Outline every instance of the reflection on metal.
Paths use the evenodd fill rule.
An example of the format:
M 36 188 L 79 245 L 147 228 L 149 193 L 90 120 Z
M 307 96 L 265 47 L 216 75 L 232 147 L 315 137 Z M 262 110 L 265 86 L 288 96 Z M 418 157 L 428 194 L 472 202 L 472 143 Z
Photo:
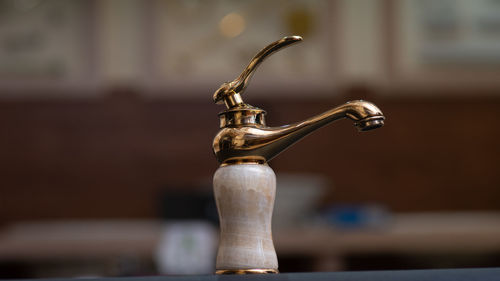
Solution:
M 244 91 L 248 85 L 248 83 L 256 69 L 262 62 L 265 59 L 270 55 L 283 48 L 295 43 L 302 41 L 302 37 L 298 36 L 283 37 L 282 39 L 272 43 L 258 53 L 250 62 L 238 78 L 230 82 L 223 83 L 219 89 L 213 94 L 213 100 L 218 104 L 225 103 L 228 108 L 244 105 L 240 95 Z
M 299 36 L 286 37 L 271 44 L 258 53 L 238 78 L 231 82 L 226 82 L 214 93 L 213 100 L 219 104 L 224 103 L 228 108 L 219 114 L 221 129 L 213 140 L 213 149 L 218 161 L 223 165 L 249 163 L 264 164 L 284 150 L 313 131 L 341 118 L 347 118 L 352 120 L 359 131 L 366 131 L 383 126 L 385 118 L 380 110 L 372 103 L 360 100 L 351 101 L 303 121 L 290 125 L 275 127 L 267 127 L 265 121 L 265 110 L 244 103 L 241 94 L 245 89 L 252 75 L 260 63 L 269 55 L 285 47 L 302 40 Z
M 279 271 L 275 269 L 231 269 L 227 270 L 218 270 L 217 269 L 216 274 L 222 275 L 229 274 L 275 274 L 279 273 Z

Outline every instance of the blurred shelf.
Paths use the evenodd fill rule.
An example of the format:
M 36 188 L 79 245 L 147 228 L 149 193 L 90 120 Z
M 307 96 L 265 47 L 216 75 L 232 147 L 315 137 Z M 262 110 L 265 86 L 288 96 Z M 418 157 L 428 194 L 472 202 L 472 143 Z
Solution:
M 20 223 L 11 226 L 0 233 L 0 260 L 29 261 L 59 259 L 79 259 L 96 258 L 103 259 L 124 256 L 134 256 L 150 258 L 158 243 L 162 231 L 163 223 L 159 221 L 114 221 L 61 221 Z
M 315 257 L 333 256 L 340 257 L 355 254 L 393 253 L 410 255 L 429 254 L 477 254 L 500 253 L 500 213 L 484 213 L 437 213 L 403 214 L 394 215 L 390 221 L 377 228 L 344 230 L 325 226 L 303 227 L 274 230 L 274 241 L 278 255 L 310 256 Z M 27 261 L 69 259 L 102 259 L 123 256 L 133 256 L 147 258 L 152 258 L 164 229 L 169 225 L 165 222 L 153 220 L 147 221 L 121 221 L 80 221 L 34 222 L 19 223 L 5 228 L 0 234 L 0 261 Z
M 390 253 L 399 254 L 476 254 L 500 252 L 500 213 L 422 213 L 420 214 L 405 214 L 395 215 L 386 225 L 382 225 L 376 228 L 341 230 L 330 227 L 312 227 L 300 229 L 292 229 L 273 232 L 276 250 L 281 254 L 334 255 L 341 256 L 355 254 Z

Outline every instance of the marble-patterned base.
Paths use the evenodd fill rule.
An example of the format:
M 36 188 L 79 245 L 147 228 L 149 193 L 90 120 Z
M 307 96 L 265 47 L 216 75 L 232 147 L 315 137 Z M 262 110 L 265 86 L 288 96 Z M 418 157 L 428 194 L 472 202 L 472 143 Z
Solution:
M 268 165 L 250 164 L 236 164 L 221 167 L 216 171 L 213 181 L 215 197 L 219 214 L 221 231 L 216 264 L 216 270 L 247 269 L 278 269 L 278 263 L 272 239 L 271 226 L 271 220 L 275 197 L 276 179 L 274 172 Z

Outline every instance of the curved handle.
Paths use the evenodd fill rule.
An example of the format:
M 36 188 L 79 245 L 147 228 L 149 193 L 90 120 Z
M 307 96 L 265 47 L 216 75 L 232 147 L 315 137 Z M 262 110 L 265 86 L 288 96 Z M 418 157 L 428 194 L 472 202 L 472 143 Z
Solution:
M 214 93 L 213 98 L 214 102 L 218 104 L 225 103 L 228 108 L 236 107 L 243 104 L 240 94 L 245 90 L 252 76 L 256 69 L 262 62 L 266 58 L 277 51 L 298 42 L 302 41 L 302 37 L 298 36 L 288 36 L 272 43 L 259 52 L 250 62 L 238 78 L 230 82 L 223 83 L 218 90 Z

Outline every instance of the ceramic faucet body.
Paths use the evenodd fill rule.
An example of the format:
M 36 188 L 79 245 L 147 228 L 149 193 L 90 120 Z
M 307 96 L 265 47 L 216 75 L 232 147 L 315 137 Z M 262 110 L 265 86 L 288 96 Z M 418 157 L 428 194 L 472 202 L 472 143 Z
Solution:
M 291 145 L 312 132 L 336 120 L 344 118 L 351 119 L 361 132 L 383 126 L 385 118 L 380 110 L 372 103 L 360 100 L 348 102 L 318 115 L 294 124 L 277 127 L 267 127 L 265 120 L 266 111 L 243 102 L 241 95 L 257 66 L 269 55 L 282 48 L 302 40 L 298 35 L 276 41 L 257 54 L 239 77 L 233 81 L 224 83 L 215 93 L 213 98 L 216 103 L 224 103 L 228 108 L 219 114 L 221 128 L 213 140 L 213 150 L 221 166 L 214 175 L 214 190 L 221 226 L 221 233 L 216 265 L 218 274 L 259 273 L 278 273 L 278 266 L 271 235 L 271 219 L 274 202 L 276 179 L 273 171 L 266 163 Z

